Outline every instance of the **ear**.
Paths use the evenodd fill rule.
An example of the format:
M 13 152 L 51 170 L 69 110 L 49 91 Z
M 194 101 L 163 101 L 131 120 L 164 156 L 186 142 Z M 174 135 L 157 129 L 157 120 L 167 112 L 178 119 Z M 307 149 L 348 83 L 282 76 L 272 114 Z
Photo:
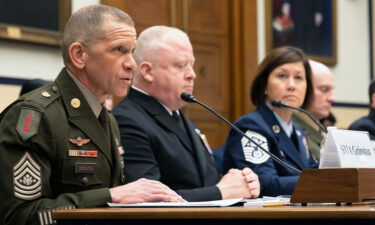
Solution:
M 76 67 L 80 69 L 82 69 L 85 67 L 86 55 L 84 47 L 81 43 L 75 42 L 71 44 L 69 48 L 69 56 L 72 64 Z
M 375 94 L 374 92 L 371 96 L 371 107 L 374 108 L 375 108 Z
M 152 72 L 152 63 L 144 61 L 140 63 L 139 68 L 140 73 L 143 78 L 144 79 L 149 82 L 152 83 L 154 80 L 154 76 Z

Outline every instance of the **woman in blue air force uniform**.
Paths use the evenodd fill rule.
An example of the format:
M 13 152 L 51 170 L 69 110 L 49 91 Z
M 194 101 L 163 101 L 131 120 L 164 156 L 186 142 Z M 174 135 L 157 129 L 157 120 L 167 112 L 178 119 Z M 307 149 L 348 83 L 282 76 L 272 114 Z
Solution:
M 307 168 L 316 168 L 317 164 L 308 150 L 306 137 L 300 128 L 299 128 L 291 121 L 292 109 L 284 108 L 278 108 L 271 106 L 271 100 L 280 100 L 292 106 L 299 107 L 305 107 L 309 105 L 312 99 L 312 93 L 311 70 L 307 59 L 305 55 L 300 49 L 292 47 L 282 47 L 272 50 L 269 54 L 258 67 L 257 74 L 251 89 L 251 99 L 253 104 L 257 106 L 256 110 L 239 118 L 235 123 L 239 128 L 265 149 L 269 151 L 288 164 L 300 170 Z M 299 177 L 297 173 L 276 163 L 265 153 L 249 141 L 238 134 L 233 130 L 231 130 L 225 145 L 224 160 L 223 164 L 225 172 L 232 168 L 239 168 L 250 167 L 254 172 L 258 174 L 261 185 L 261 195 L 272 196 L 293 194 L 292 193 Z

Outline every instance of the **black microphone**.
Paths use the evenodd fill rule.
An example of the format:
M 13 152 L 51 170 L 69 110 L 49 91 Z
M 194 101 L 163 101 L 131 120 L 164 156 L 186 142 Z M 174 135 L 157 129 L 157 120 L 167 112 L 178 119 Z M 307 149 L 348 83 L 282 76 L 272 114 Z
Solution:
M 270 152 L 264 149 L 264 148 L 254 141 L 248 136 L 233 124 L 227 120 L 222 116 L 214 110 L 210 108 L 210 107 L 199 101 L 192 95 L 188 93 L 185 92 L 180 95 L 181 99 L 187 102 L 192 103 L 197 103 L 211 112 L 216 116 L 222 120 L 238 133 L 242 136 L 249 140 L 250 142 L 254 144 L 265 153 L 269 155 L 275 162 L 298 173 L 302 172 L 296 168 L 295 168 L 284 162 L 276 156 Z
M 325 127 L 318 121 L 311 116 L 311 114 L 301 108 L 292 106 L 285 103 L 279 100 L 272 100 L 271 103 L 274 106 L 280 108 L 290 108 L 302 112 L 308 116 L 324 133 L 327 133 L 327 131 Z

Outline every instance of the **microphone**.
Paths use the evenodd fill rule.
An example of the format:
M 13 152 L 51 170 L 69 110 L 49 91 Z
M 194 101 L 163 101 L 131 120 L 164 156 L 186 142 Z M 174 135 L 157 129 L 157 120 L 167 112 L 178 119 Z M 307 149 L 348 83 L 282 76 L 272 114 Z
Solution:
M 270 152 L 264 149 L 264 148 L 254 141 L 248 136 L 233 124 L 227 120 L 213 109 L 203 103 L 199 101 L 192 95 L 188 93 L 185 92 L 180 95 L 181 99 L 187 102 L 192 103 L 196 103 L 208 110 L 227 124 L 239 134 L 247 139 L 252 143 L 254 144 L 265 153 L 269 155 L 274 161 L 281 165 L 298 173 L 302 172 L 296 168 L 295 168 L 284 162 L 276 156 Z
M 285 103 L 279 100 L 272 100 L 271 102 L 272 106 L 274 106 L 280 108 L 290 108 L 302 112 L 308 116 L 324 133 L 327 133 L 327 129 L 318 121 L 311 116 L 311 114 L 301 108 L 292 106 Z

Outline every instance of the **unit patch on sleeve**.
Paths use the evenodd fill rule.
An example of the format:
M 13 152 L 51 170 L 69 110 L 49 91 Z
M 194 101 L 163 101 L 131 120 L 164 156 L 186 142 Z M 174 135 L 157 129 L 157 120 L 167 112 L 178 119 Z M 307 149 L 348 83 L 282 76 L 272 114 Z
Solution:
M 34 109 L 28 108 L 21 108 L 21 111 L 18 120 L 16 128 L 18 134 L 19 134 L 23 141 L 27 140 L 36 134 L 37 134 L 40 121 L 41 117 L 41 112 Z
M 266 162 L 269 158 L 270 156 L 264 152 L 257 146 L 246 138 L 244 136 L 241 140 L 242 147 L 244 155 L 246 161 L 256 164 L 260 164 Z M 248 130 L 246 133 L 247 137 L 248 136 L 254 141 L 266 150 L 269 151 L 266 137 L 256 132 L 250 131 L 252 130 Z
M 33 200 L 41 196 L 41 186 L 42 182 L 41 175 L 41 168 L 32 158 L 30 154 L 26 152 L 19 162 L 15 165 L 13 169 L 14 189 L 14 195 L 18 198 L 24 200 Z

